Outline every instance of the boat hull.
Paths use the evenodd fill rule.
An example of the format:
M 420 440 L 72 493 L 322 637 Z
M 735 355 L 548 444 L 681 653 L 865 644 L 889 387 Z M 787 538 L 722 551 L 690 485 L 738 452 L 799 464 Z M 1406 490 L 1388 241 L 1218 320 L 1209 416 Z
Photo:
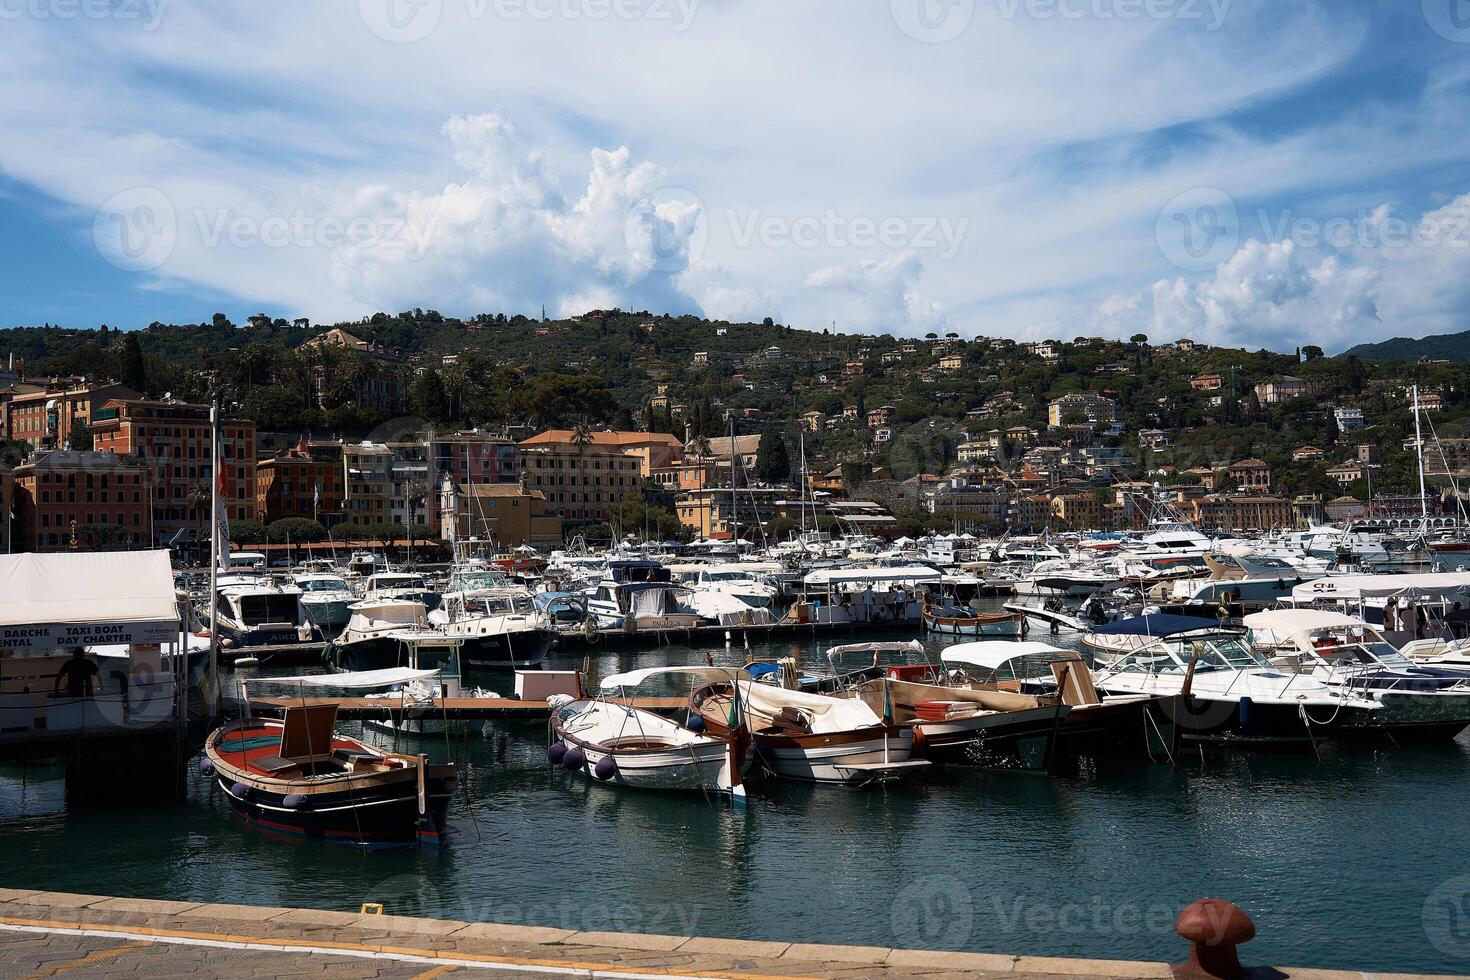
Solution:
M 250 823 L 268 831 L 329 842 L 368 846 L 399 846 L 423 841 L 426 835 L 435 838 L 441 836 L 446 826 L 448 806 L 453 792 L 453 778 L 430 777 L 428 785 L 428 816 L 433 829 L 421 828 L 416 788 L 410 782 L 392 792 L 348 791 L 338 794 L 323 794 L 308 806 L 286 806 L 288 794 L 270 793 L 252 788 L 246 797 L 237 796 L 234 783 L 223 772 L 217 775 L 216 783 L 228 799 L 233 810 Z
M 925 630 L 944 635 L 967 636 L 1014 637 L 1024 636 L 1026 629 L 1026 616 L 1022 614 L 983 615 L 976 617 L 944 616 L 926 609 L 923 614 Z
M 464 635 L 460 653 L 462 663 L 470 668 L 489 669 L 533 669 L 541 666 L 557 637 L 556 631 L 549 629 L 529 629 L 510 633 Z M 452 628 L 446 632 L 451 636 L 457 635 Z
M 1051 766 L 1055 744 L 1069 711 L 1065 706 L 1054 705 L 1001 712 L 994 712 L 938 721 L 914 722 L 916 753 L 936 762 L 1044 771 Z
M 1248 697 L 1234 700 L 1186 695 L 1165 704 L 1161 710 L 1178 727 L 1180 736 L 1187 741 L 1210 742 L 1240 747 L 1261 746 L 1310 746 L 1316 742 L 1355 729 L 1375 727 L 1373 719 L 1379 712 L 1353 706 L 1254 701 Z

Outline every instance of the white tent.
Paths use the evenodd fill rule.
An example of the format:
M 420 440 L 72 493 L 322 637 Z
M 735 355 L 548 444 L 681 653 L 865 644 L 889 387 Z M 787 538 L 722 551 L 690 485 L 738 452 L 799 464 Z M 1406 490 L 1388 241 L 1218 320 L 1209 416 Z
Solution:
M 1445 573 L 1362 575 L 1329 576 L 1298 584 L 1292 590 L 1293 601 L 1308 602 L 1315 599 L 1345 599 L 1358 600 L 1403 595 L 1420 597 L 1439 596 L 1470 592 L 1470 572 Z
M 177 640 L 181 630 L 168 551 L 160 551 L 0 555 L 0 649 L 46 649 L 103 644 L 160 644 Z

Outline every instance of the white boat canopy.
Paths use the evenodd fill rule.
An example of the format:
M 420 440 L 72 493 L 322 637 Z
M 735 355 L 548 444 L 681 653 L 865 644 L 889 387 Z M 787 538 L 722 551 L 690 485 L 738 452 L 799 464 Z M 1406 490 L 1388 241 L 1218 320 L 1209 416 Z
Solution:
M 903 584 L 938 583 L 942 577 L 941 572 L 926 566 L 889 566 L 879 567 L 821 569 L 808 574 L 803 581 L 806 586 L 827 586 L 849 584 Z
M 404 667 L 397 667 L 365 671 L 283 677 L 264 677 L 242 678 L 244 684 L 300 686 L 330 688 L 359 689 L 386 687 L 439 676 L 440 672 L 436 669 L 416 669 Z
M 691 666 L 663 666 L 646 668 L 609 675 L 601 679 L 599 686 L 601 690 L 606 691 L 637 687 L 652 677 L 663 675 L 679 675 L 692 676 L 711 681 L 723 681 L 728 682 L 741 676 L 743 672 L 740 667 Z M 749 680 L 748 676 L 742 679 Z
M 1263 611 L 1245 616 L 1242 620 L 1243 625 L 1254 631 L 1264 630 L 1283 635 L 1294 635 L 1315 630 L 1369 625 L 1360 619 L 1337 612 L 1312 609 L 1283 609 Z
M 917 639 L 907 641 L 881 641 L 840 645 L 832 647 L 825 652 L 828 657 L 864 653 L 907 652 L 923 653 L 925 649 L 923 643 Z
M 50 649 L 99 644 L 157 644 L 177 641 L 180 630 L 176 593 L 167 550 L 123 552 L 21 554 L 0 556 L 0 648 Z
M 1354 600 L 1401 595 L 1426 596 L 1440 596 L 1459 593 L 1470 593 L 1470 572 L 1361 575 L 1329 576 L 1298 584 L 1292 590 L 1293 601 L 1310 601 L 1316 599 L 1349 599 Z
M 1012 660 L 1028 656 L 1062 657 L 1071 659 L 1078 657 L 1075 652 L 1038 642 L 1014 641 L 980 641 L 949 646 L 940 653 L 940 661 L 945 664 L 959 664 L 995 670 Z

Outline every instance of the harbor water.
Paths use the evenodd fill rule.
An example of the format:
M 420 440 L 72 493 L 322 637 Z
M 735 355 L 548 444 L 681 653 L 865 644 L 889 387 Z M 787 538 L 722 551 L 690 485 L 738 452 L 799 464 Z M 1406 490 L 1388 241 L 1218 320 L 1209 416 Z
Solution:
M 376 851 L 271 837 L 242 824 L 193 766 L 187 803 L 174 805 L 121 797 L 107 807 L 68 808 L 60 767 L 0 768 L 0 886 L 175 899 L 356 910 L 362 902 L 382 902 L 389 912 L 589 930 L 638 931 L 761 939 L 1131 959 L 1180 960 L 1185 950 L 1172 925 L 1179 910 L 1201 896 L 1228 898 L 1248 910 L 1259 932 L 1243 956 L 1249 962 L 1428 973 L 1470 973 L 1470 854 L 1467 850 L 1470 735 L 1443 744 L 1295 753 L 1213 754 L 1151 764 L 1144 759 L 1083 763 L 1054 775 L 950 769 L 917 784 L 858 791 L 759 781 L 743 814 L 697 796 L 618 790 L 547 766 L 542 723 L 496 722 L 468 737 L 405 739 L 403 747 L 461 763 L 461 784 L 450 812 L 453 834 L 438 852 L 403 849 Z M 736 646 L 591 653 L 593 674 L 666 663 L 739 663 L 747 654 Z M 755 657 L 791 656 L 824 667 L 825 640 L 776 642 L 749 651 Z M 509 678 L 471 678 L 504 692 Z M 580 659 L 548 661 L 547 667 L 583 666 Z

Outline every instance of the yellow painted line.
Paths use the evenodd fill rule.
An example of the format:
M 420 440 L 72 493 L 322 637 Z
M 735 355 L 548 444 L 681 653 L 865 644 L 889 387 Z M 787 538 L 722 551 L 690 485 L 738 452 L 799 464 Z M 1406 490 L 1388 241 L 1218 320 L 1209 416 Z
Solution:
M 447 970 L 457 967 L 499 970 L 515 970 L 596 978 L 678 980 L 819 980 L 808 976 L 722 971 L 687 971 L 652 967 L 634 968 L 624 965 L 566 959 L 496 956 L 455 951 L 344 942 L 205 933 L 143 926 L 111 927 L 80 922 L 0 917 L 0 930 L 34 932 L 60 932 L 138 940 L 133 947 L 148 945 L 152 942 L 185 945 L 198 945 L 249 950 L 348 956 L 438 965 Z M 109 952 L 115 955 L 132 947 L 124 947 Z
M 110 949 L 98 951 L 76 959 L 53 965 L 31 974 L 26 980 L 35 980 L 35 978 L 50 977 L 112 958 L 132 950 L 151 946 L 153 943 L 146 941 L 137 941 Z
M 460 968 L 456 966 L 441 966 L 425 971 L 414 976 L 411 980 L 430 980 Z

